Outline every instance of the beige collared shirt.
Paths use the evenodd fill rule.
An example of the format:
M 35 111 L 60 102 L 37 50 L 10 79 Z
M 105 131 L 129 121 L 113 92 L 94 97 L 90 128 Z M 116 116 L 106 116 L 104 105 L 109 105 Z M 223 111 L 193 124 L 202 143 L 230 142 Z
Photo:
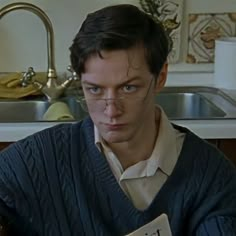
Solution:
M 163 110 L 159 107 L 161 110 L 161 115 L 159 131 L 158 137 L 156 141 L 154 149 L 149 159 L 141 161 L 130 167 L 125 170 L 124 171 L 118 159 L 114 154 L 110 148 L 105 144 L 98 132 L 98 130 L 95 125 L 94 133 L 95 131 L 95 143 L 101 152 L 102 149 L 115 177 L 123 190 L 133 203 L 136 208 L 142 210 L 148 207 L 167 179 L 171 174 L 175 166 L 183 144 L 185 134 L 175 129 L 174 129 Z M 101 150 L 100 145 L 103 145 Z

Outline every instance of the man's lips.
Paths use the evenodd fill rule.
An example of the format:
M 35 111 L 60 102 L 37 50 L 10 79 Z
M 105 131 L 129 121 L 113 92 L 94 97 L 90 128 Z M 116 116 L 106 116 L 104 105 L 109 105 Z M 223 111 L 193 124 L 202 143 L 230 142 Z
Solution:
M 122 128 L 126 125 L 124 124 L 104 124 L 105 127 L 109 130 L 117 130 Z

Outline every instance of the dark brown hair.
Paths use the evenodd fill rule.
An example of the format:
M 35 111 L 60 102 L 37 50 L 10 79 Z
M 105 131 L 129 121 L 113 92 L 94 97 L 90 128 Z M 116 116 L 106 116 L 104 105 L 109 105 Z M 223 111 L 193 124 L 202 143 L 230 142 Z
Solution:
M 158 76 L 164 63 L 166 62 L 169 51 L 171 50 L 170 41 L 166 33 L 162 24 L 154 21 L 152 17 L 142 11 L 138 7 L 128 4 L 121 4 L 119 5 L 111 6 L 103 8 L 87 15 L 87 17 L 83 23 L 70 48 L 71 55 L 70 55 L 72 67 L 78 75 L 80 77 L 84 70 L 84 66 L 87 59 L 92 55 L 97 54 L 102 58 L 101 51 L 104 50 L 115 50 L 128 49 L 137 45 L 142 44 L 145 50 L 147 63 L 150 71 L 153 75 Z

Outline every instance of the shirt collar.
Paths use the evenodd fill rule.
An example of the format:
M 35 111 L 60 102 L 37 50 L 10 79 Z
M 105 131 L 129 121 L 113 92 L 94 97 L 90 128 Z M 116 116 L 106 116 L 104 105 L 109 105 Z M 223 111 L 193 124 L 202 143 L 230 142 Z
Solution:
M 100 134 L 99 133 L 98 129 L 97 128 L 95 124 L 94 127 L 94 138 L 96 147 L 98 148 L 101 153 L 103 149 L 102 146 L 104 143 Z
M 135 178 L 134 173 L 138 176 L 136 177 L 153 176 L 156 172 L 159 167 L 166 175 L 170 175 L 176 163 L 177 159 L 176 132 L 162 108 L 158 105 L 156 109 L 160 109 L 160 116 L 159 131 L 153 151 L 149 159 L 139 162 L 132 166 L 127 169 L 128 170 L 130 169 L 130 171 L 125 171 L 124 176 L 123 174 L 122 179 Z M 105 143 L 100 135 L 98 130 L 96 126 L 94 126 L 94 130 L 95 144 L 100 152 L 108 153 L 113 151 Z
M 148 160 L 148 165 L 147 167 L 149 175 L 154 175 L 158 167 L 166 174 L 167 174 L 169 177 L 176 163 L 177 158 L 178 154 L 177 155 L 176 136 L 175 129 L 174 129 L 162 108 L 160 106 L 159 108 L 161 111 L 161 115 L 159 127 L 159 131 L 153 151 L 150 158 Z

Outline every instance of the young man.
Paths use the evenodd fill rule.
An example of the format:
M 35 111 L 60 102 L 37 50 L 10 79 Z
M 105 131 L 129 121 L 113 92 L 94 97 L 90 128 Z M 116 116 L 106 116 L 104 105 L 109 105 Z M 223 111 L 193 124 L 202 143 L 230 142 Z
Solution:
M 0 216 L 14 229 L 23 235 L 85 235 L 122 236 L 133 232 L 144 226 L 147 230 L 145 235 L 154 235 L 149 223 L 163 214 L 167 215 L 172 235 L 228 235 L 236 235 L 236 171 L 232 164 L 217 150 L 185 128 L 179 127 L 170 123 L 161 107 L 157 106 L 154 101 L 155 96 L 164 86 L 167 74 L 167 56 L 171 48 L 169 39 L 160 23 L 155 23 L 152 18 L 133 5 L 119 5 L 104 8 L 88 15 L 75 38 L 70 50 L 72 66 L 80 78 L 85 98 L 81 99 L 91 116 L 76 124 L 63 124 L 45 130 L 17 142 L 0 154 Z M 162 235 L 159 230 L 157 235 Z

